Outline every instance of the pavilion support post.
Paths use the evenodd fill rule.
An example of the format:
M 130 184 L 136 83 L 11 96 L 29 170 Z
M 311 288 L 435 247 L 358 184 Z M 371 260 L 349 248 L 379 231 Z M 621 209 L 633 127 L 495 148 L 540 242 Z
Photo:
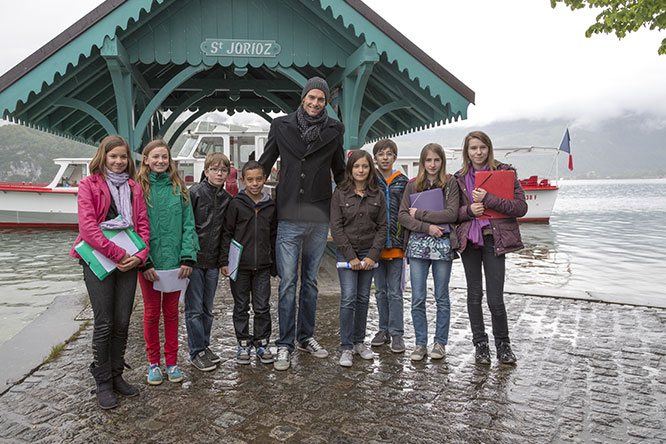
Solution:
M 379 55 L 375 46 L 363 45 L 348 57 L 345 69 L 332 76 L 331 83 L 331 88 L 341 83 L 342 89 L 340 97 L 340 104 L 345 131 L 343 144 L 346 150 L 358 149 L 365 143 L 360 138 L 360 119 L 362 103 L 367 84 L 375 64 L 379 61 Z
M 150 101 L 139 118 L 135 128 L 133 137 L 136 141 L 142 139 L 149 122 L 154 113 L 156 113 L 166 98 L 181 84 L 198 73 L 208 68 L 202 63 L 195 66 L 188 66 L 183 69 L 166 83 L 155 95 Z
M 117 108 L 117 129 L 119 134 L 126 139 L 130 147 L 136 151 L 140 148 L 139 144 L 134 139 L 134 100 L 135 96 L 133 86 L 132 71 L 126 62 L 128 56 L 117 37 L 111 38 L 106 37 L 102 46 L 100 53 L 106 61 L 111 77 L 113 85 Z

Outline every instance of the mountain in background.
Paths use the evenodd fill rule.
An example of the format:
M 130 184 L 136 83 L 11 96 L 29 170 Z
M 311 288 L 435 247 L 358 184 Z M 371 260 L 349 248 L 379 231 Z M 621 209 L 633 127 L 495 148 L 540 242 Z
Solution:
M 559 156 L 559 176 L 567 178 L 641 178 L 666 177 L 666 120 L 647 115 L 631 115 L 620 119 L 594 124 L 577 124 L 569 126 L 574 164 L 574 172 L 567 170 L 568 156 L 564 155 Z M 52 159 L 60 157 L 93 157 L 95 147 L 18 125 L 0 125 L 0 181 L 44 183 L 49 183 L 58 170 Z M 489 124 L 479 128 L 490 136 L 495 146 L 543 146 L 558 147 L 569 122 L 562 120 L 517 120 Z M 429 142 L 439 143 L 445 148 L 460 147 L 465 136 L 472 128 L 454 124 L 409 134 L 395 138 L 401 156 L 418 156 L 422 147 Z M 183 142 L 182 135 L 172 147 L 172 152 L 177 153 Z M 194 129 L 194 123 L 187 128 Z M 171 133 L 167 133 L 167 141 Z
M 0 175 L 0 182 L 50 183 L 59 167 L 53 163 L 53 159 L 64 157 L 76 157 L 91 158 L 95 152 L 95 147 L 74 141 L 20 125 L 10 124 L 0 126 Z
M 660 119 L 647 115 L 632 115 L 621 119 L 592 124 L 577 124 L 569 126 L 574 168 L 572 173 L 567 169 L 568 157 L 564 152 L 559 157 L 559 176 L 569 178 L 621 178 L 666 177 L 666 119 Z M 444 147 L 461 147 L 466 134 L 473 130 L 479 129 L 489 134 L 495 147 L 510 146 L 526 146 L 559 147 L 568 123 L 563 120 L 542 121 L 522 120 L 492 123 L 479 128 L 463 127 L 459 125 L 444 126 L 402 136 L 394 139 L 398 143 L 400 155 L 410 155 L 417 156 L 424 144 L 435 141 Z

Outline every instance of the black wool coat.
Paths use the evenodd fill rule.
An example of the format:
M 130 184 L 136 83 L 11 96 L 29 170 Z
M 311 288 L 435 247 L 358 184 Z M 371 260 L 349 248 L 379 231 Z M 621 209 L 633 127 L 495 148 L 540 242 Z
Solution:
M 329 222 L 332 191 L 331 171 L 337 184 L 344 179 L 345 157 L 343 145 L 344 124 L 329 117 L 321 131 L 320 137 L 309 150 L 300 135 L 297 124 L 296 112 L 273 119 L 263 154 L 259 160 L 268 175 L 279 156 L 281 161 L 279 181 L 276 192 L 276 202 L 279 220 L 319 222 Z

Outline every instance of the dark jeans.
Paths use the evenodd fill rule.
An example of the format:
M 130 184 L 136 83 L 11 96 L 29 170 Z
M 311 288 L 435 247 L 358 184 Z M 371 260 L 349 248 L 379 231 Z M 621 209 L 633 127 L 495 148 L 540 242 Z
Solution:
M 127 342 L 129 323 L 132 311 L 137 281 L 137 270 L 133 269 L 126 272 L 115 270 L 101 282 L 86 263 L 83 267 L 84 281 L 88 292 L 94 316 L 94 326 L 92 343 L 93 351 L 93 357 L 96 367 L 109 361 L 123 359 Z
M 190 282 L 187 288 L 184 308 L 188 338 L 188 344 L 191 358 L 193 358 L 200 352 L 207 348 L 210 344 L 210 338 L 212 325 L 214 317 L 212 313 L 214 298 L 218 282 L 219 272 L 218 268 L 208 268 L 208 269 L 193 267 L 190 277 Z
M 482 248 L 473 248 L 468 246 L 461 255 L 467 283 L 467 304 L 474 345 L 489 341 L 485 330 L 482 307 L 482 300 L 483 294 L 481 268 L 483 267 L 486 283 L 486 291 L 487 303 L 490 310 L 494 340 L 496 345 L 502 342 L 509 342 L 509 336 L 507 316 L 503 298 L 503 293 L 505 273 L 505 255 L 496 256 L 494 250 L 494 240 L 492 235 L 483 235 L 484 244 Z
M 237 341 L 247 341 L 251 344 L 264 346 L 268 344 L 271 332 L 270 301 L 270 268 L 264 268 L 257 270 L 239 269 L 236 281 L 230 280 L 230 286 L 234 301 L 233 320 Z M 250 298 L 252 303 L 252 307 L 254 314 L 253 335 L 249 335 L 249 318 Z

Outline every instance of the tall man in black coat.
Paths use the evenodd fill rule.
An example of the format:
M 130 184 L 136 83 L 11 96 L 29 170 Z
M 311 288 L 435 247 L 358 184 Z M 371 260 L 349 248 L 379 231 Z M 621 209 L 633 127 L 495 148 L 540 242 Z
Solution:
M 343 179 L 345 159 L 343 144 L 344 127 L 342 123 L 329 117 L 325 108 L 329 98 L 329 89 L 325 79 L 314 77 L 308 80 L 301 96 L 302 103 L 296 111 L 285 116 L 277 118 L 272 122 L 264 152 L 259 161 L 268 174 L 279 156 L 281 160 L 280 177 L 276 192 L 278 223 L 276 254 L 278 273 L 281 278 L 278 301 L 279 328 L 278 351 L 274 366 L 276 370 L 287 370 L 290 365 L 290 355 L 296 346 L 318 358 L 326 358 L 329 354 L 314 338 L 315 315 L 318 292 L 317 277 L 327 241 L 332 191 L 331 170 L 337 184 Z M 299 258 L 301 254 L 301 285 L 299 295 L 298 321 L 296 325 L 296 294 Z

